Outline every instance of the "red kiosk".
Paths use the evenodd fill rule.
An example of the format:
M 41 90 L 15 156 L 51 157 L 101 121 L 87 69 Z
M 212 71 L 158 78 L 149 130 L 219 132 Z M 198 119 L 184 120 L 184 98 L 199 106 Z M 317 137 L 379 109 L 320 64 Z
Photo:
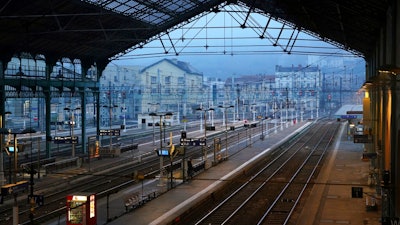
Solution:
M 78 193 L 76 194 L 71 194 L 66 197 L 66 206 L 67 212 L 66 225 L 97 225 L 97 209 L 96 194 L 90 193 Z

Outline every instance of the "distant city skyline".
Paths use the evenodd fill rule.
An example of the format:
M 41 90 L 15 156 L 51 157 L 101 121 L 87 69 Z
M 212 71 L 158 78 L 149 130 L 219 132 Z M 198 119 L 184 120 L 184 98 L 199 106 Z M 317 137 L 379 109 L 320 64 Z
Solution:
M 310 57 L 305 55 L 305 56 L 280 55 L 272 56 L 268 55 L 263 57 L 257 56 L 223 56 L 191 56 L 159 57 L 143 59 L 133 60 L 134 63 L 123 60 L 114 62 L 112 62 L 120 66 L 129 65 L 133 65 L 143 67 L 153 64 L 165 58 L 170 59 L 176 59 L 188 63 L 200 72 L 206 77 L 215 77 L 223 79 L 231 77 L 238 77 L 246 75 L 255 75 L 260 74 L 273 75 L 275 72 L 275 66 L 279 65 L 284 67 L 297 66 L 301 65 L 302 67 L 313 66 L 317 66 L 325 71 L 325 73 L 340 74 L 344 73 L 365 74 L 365 61 L 361 58 L 321 57 L 316 56 Z
M 215 77 L 224 78 L 252 74 L 273 74 L 276 65 L 287 66 L 295 65 L 310 66 L 321 66 L 318 61 L 310 61 L 308 56 L 318 56 L 325 61 L 342 57 L 346 60 L 355 58 L 360 60 L 364 60 L 330 44 L 319 40 L 301 31 L 294 29 L 287 25 L 283 26 L 280 22 L 272 21 L 263 34 L 265 38 L 260 38 L 268 18 L 260 14 L 252 14 L 252 18 L 247 21 L 246 28 L 241 28 L 242 18 L 231 12 L 228 5 L 225 12 L 211 13 L 151 41 L 142 48 L 138 48 L 112 62 L 119 65 L 130 65 L 147 66 L 165 58 L 170 59 L 176 59 L 190 64 L 208 77 Z

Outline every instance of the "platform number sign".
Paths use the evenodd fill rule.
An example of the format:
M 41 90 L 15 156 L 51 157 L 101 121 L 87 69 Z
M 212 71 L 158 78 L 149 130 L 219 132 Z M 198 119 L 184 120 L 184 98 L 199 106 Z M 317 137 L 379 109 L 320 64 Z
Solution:
M 352 187 L 352 198 L 363 198 L 363 188 L 361 187 Z
M 382 220 L 382 225 L 400 225 L 400 218 L 396 217 L 383 217 Z
M 37 205 L 35 206 L 43 206 L 44 204 L 44 196 L 42 195 L 28 195 L 28 202 L 32 202 L 31 201 Z

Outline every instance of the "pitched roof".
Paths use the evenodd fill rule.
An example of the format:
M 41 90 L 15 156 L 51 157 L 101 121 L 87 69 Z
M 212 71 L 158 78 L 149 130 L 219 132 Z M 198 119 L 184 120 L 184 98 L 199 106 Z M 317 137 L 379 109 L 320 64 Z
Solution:
M 225 85 L 231 85 L 233 81 L 234 83 L 235 84 L 244 84 L 257 83 L 261 83 L 264 81 L 267 83 L 271 82 L 273 83 L 275 79 L 275 75 L 242 75 L 244 76 L 232 78 L 233 77 L 231 77 L 226 80 Z
M 142 73 L 149 69 L 150 68 L 155 66 L 163 62 L 166 62 L 171 64 L 184 71 L 189 74 L 198 75 L 202 75 L 202 73 L 188 63 L 186 62 L 180 61 L 176 59 L 169 59 L 165 58 L 161 60 L 147 66 L 140 70 L 140 73 Z
M 275 70 L 275 72 L 317 72 L 319 71 L 319 67 L 317 66 L 307 66 L 303 67 L 302 65 L 295 66 L 293 65 L 290 67 L 286 67 L 278 65 L 276 65 Z

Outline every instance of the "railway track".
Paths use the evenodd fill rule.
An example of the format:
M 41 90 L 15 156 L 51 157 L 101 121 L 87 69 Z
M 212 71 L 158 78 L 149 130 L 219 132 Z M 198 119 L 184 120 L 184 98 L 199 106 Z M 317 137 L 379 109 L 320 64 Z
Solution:
M 325 121 L 316 124 L 299 138 L 294 141 L 286 148 L 279 148 L 269 156 L 242 175 L 231 180 L 227 187 L 216 191 L 211 197 L 204 200 L 200 206 L 196 206 L 196 210 L 192 210 L 181 215 L 181 224 L 194 224 L 198 225 L 203 224 L 207 225 L 214 224 L 242 224 L 245 217 L 246 224 L 287 224 L 296 206 L 300 200 L 302 195 L 316 173 L 321 162 L 336 132 L 338 125 L 333 124 L 329 124 Z

